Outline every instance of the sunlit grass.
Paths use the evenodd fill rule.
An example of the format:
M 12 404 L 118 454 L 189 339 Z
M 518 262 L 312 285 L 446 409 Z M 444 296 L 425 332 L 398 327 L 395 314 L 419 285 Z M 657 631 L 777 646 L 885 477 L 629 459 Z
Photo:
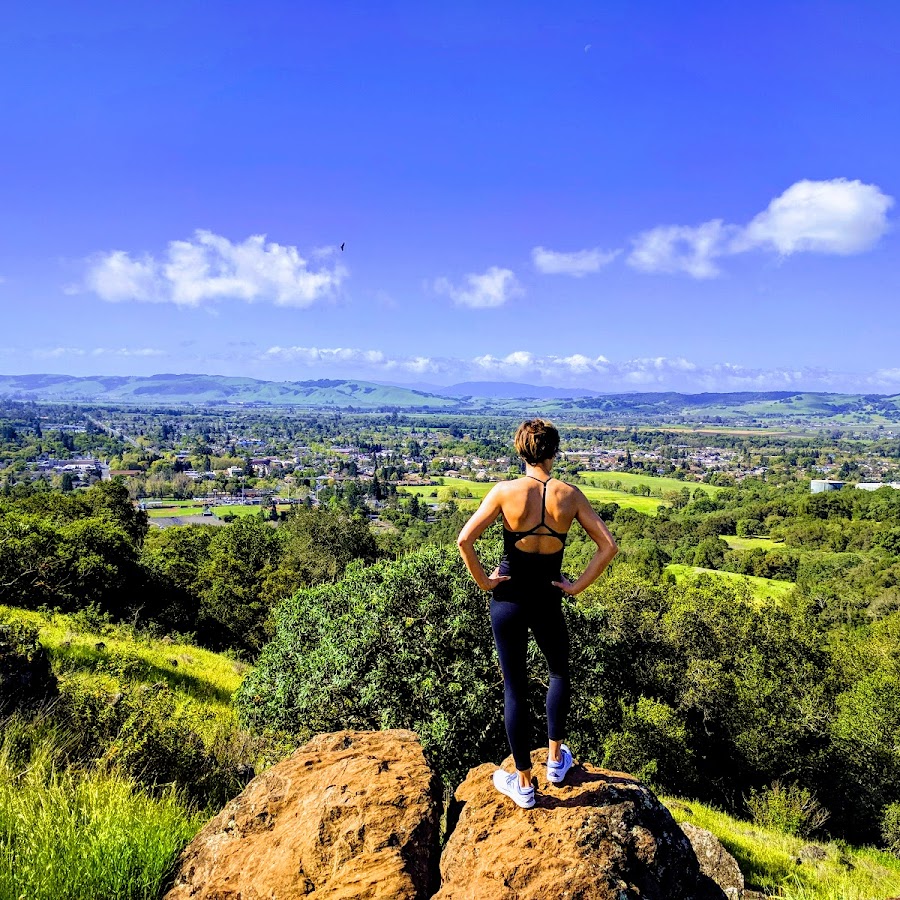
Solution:
M 661 798 L 679 823 L 688 822 L 714 833 L 737 861 L 745 878 L 747 888 L 765 892 L 787 900 L 872 900 L 900 895 L 900 859 L 888 853 L 869 848 L 853 848 L 842 842 L 813 842 L 826 854 L 820 861 L 801 857 L 801 849 L 812 842 L 799 837 L 761 828 L 696 802 Z
M 796 588 L 793 582 L 746 575 L 724 571 L 673 563 L 666 567 L 666 571 L 672 573 L 678 582 L 700 576 L 706 576 L 724 579 L 734 583 L 742 583 L 746 585 L 755 599 L 761 601 L 781 601 Z
M 722 489 L 716 486 L 687 480 L 683 481 L 675 478 L 621 472 L 617 471 L 580 471 L 579 475 L 586 480 L 596 485 L 618 483 L 621 487 L 613 489 L 627 491 L 632 487 L 647 486 L 657 495 L 667 492 L 679 492 L 687 487 L 692 493 L 698 488 L 710 496 L 714 496 Z
M 777 542 L 768 538 L 754 537 L 742 537 L 729 535 L 725 535 L 721 537 L 728 544 L 731 549 L 742 551 L 756 549 L 761 549 L 768 550 L 779 547 L 784 547 L 783 543 Z
M 201 709 L 210 736 L 221 726 L 237 724 L 231 698 L 247 670 L 246 664 L 193 645 L 135 635 L 125 626 L 103 625 L 96 629 L 85 627 L 76 617 L 59 614 L 46 614 L 0 605 L 0 616 L 29 622 L 39 628 L 40 640 L 49 652 L 54 671 L 65 677 L 87 677 L 107 681 L 111 693 L 119 679 L 137 682 L 164 682 L 176 692 L 182 704 Z

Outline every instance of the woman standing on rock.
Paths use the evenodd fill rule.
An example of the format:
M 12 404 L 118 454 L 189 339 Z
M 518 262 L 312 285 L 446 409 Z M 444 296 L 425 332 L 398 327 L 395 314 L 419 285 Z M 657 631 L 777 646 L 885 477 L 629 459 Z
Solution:
M 549 744 L 547 781 L 561 783 L 572 764 L 572 755 L 564 743 L 569 697 L 569 640 L 561 605 L 562 594 L 576 595 L 590 585 L 605 569 L 618 550 L 614 539 L 583 493 L 577 488 L 552 478 L 550 472 L 559 447 L 559 433 L 552 424 L 539 418 L 524 422 L 515 433 L 515 448 L 527 467 L 525 477 L 495 484 L 461 532 L 457 541 L 463 560 L 479 587 L 492 593 L 490 607 L 492 628 L 504 680 L 506 729 L 517 772 L 495 771 L 493 779 L 495 787 L 525 809 L 534 806 L 535 794 L 531 779 L 530 726 L 528 711 L 526 654 L 529 628 L 549 666 L 550 680 L 546 703 Z M 572 522 L 577 520 L 598 546 L 595 554 L 581 576 L 572 583 L 561 572 L 564 544 Z M 474 543 L 499 514 L 503 521 L 504 553 L 500 564 L 488 577 L 475 553 Z

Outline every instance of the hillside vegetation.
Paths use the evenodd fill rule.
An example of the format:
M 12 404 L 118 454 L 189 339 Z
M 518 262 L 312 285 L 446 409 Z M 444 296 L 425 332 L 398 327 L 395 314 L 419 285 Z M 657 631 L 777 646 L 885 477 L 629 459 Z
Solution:
M 0 500 L 0 714 L 4 715 L 2 779 L 28 792 L 7 791 L 0 823 L 0 865 L 33 867 L 32 896 L 49 896 L 61 887 L 38 880 L 56 864 L 51 847 L 94 859 L 66 828 L 25 814 L 64 801 L 102 835 L 107 807 L 123 822 L 121 859 L 143 860 L 131 874 L 93 863 L 97 896 L 150 896 L 185 836 L 259 770 L 316 732 L 345 728 L 415 728 L 445 784 L 453 787 L 470 765 L 506 756 L 502 696 L 484 595 L 474 586 L 451 543 L 468 514 L 451 503 L 433 515 L 412 495 L 396 508 L 387 540 L 354 511 L 298 507 L 278 524 L 253 515 L 225 525 L 151 531 L 120 483 L 104 481 L 84 490 L 57 492 L 38 485 L 7 487 Z M 617 503 L 596 504 L 622 549 L 607 574 L 567 606 L 576 679 L 570 743 L 585 760 L 632 772 L 660 791 L 695 799 L 732 817 L 842 848 L 842 841 L 900 848 L 900 491 L 809 493 L 805 484 L 775 485 L 747 478 L 736 487 L 681 489 L 649 516 Z M 758 883 L 792 897 L 815 896 L 810 868 L 785 881 L 782 862 L 755 846 Z M 872 850 L 855 857 L 871 881 L 843 881 L 823 864 L 821 881 L 850 896 L 865 898 L 868 884 L 892 885 L 893 869 Z M 574 526 L 567 545 L 566 567 L 576 573 L 593 554 L 593 544 Z M 544 665 L 533 650 L 535 720 L 542 718 Z M 478 545 L 486 564 L 496 563 L 501 547 L 496 525 Z M 147 834 L 137 825 L 148 814 L 167 826 Z M 763 600 L 756 587 L 777 585 L 783 593 Z M 128 881 L 118 894 L 106 886 L 108 877 Z

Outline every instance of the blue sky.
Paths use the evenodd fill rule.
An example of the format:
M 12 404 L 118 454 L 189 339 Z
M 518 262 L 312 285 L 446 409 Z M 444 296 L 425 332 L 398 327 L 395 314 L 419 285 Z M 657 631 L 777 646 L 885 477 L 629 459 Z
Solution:
M 646 2 L 485 4 L 224 2 L 38 3 L 6 6 L 0 38 L 0 297 L 6 329 L 0 340 L 0 371 L 130 374 L 205 372 L 294 380 L 325 377 L 440 384 L 466 380 L 511 380 L 615 390 L 829 389 L 900 393 L 900 210 L 900 4 L 889 2 Z

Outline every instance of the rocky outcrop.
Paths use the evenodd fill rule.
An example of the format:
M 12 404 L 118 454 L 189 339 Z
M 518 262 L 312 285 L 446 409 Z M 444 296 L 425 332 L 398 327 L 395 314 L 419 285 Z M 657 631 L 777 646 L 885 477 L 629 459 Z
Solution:
M 586 765 L 573 768 L 562 786 L 548 785 L 540 778 L 536 807 L 523 811 L 493 789 L 491 778 L 495 765 L 486 764 L 472 770 L 455 794 L 462 811 L 441 859 L 442 886 L 435 900 L 650 900 L 710 900 L 724 896 L 721 890 L 701 873 L 696 857 L 685 834 L 650 790 L 630 776 Z M 546 750 L 534 753 L 538 773 L 546 761 Z M 510 758 L 503 765 L 511 769 Z
M 723 846 L 717 837 L 707 830 L 688 823 L 682 823 L 681 828 L 689 840 L 700 865 L 701 872 L 713 880 L 722 890 L 729 900 L 741 900 L 744 896 L 744 879 L 737 862 Z
M 406 730 L 375 732 L 342 732 L 317 736 L 290 757 L 256 778 L 196 836 L 179 858 L 173 886 L 165 900 L 290 900 L 323 897 L 335 900 L 422 900 L 434 890 L 437 869 L 439 806 L 437 786 L 415 734 Z

